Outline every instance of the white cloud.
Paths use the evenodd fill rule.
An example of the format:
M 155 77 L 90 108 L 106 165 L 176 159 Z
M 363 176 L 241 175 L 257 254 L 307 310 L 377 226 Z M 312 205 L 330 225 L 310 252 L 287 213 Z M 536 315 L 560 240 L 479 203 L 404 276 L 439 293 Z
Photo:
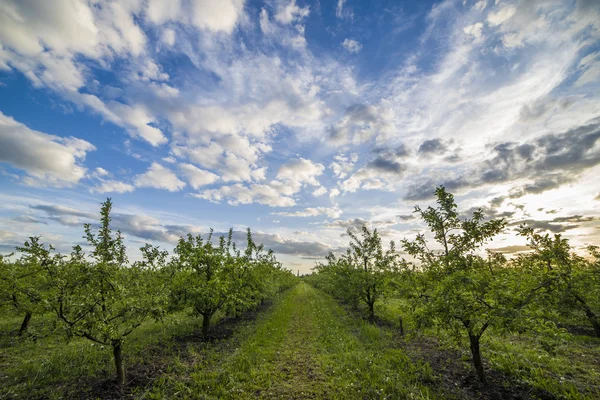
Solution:
M 236 26 L 243 12 L 245 0 L 221 0 L 217 1 L 209 0 L 196 0 L 192 6 L 192 21 L 198 28 L 216 32 L 222 32 L 231 34 Z
M 348 52 L 356 54 L 356 53 L 360 52 L 362 48 L 362 44 L 357 41 L 353 39 L 346 38 L 342 43 L 342 45 Z
M 82 163 L 87 153 L 96 149 L 93 145 L 86 141 L 72 137 L 63 138 L 32 130 L 10 117 L 0 113 L 0 162 L 5 162 L 18 169 L 23 170 L 30 176 L 24 179 L 25 183 L 38 186 L 55 186 L 60 187 L 71 186 L 79 182 L 85 175 L 87 170 Z
M 336 10 L 336 17 L 341 19 L 346 18 L 352 19 L 354 16 L 353 12 L 349 9 L 345 9 L 345 7 L 347 0 L 339 0 L 337 1 Z
M 176 38 L 176 34 L 175 30 L 169 28 L 165 28 L 161 33 L 161 42 L 171 47 L 175 45 Z
M 148 0 L 148 6 L 146 10 L 147 18 L 154 23 L 159 25 L 170 21 L 174 21 L 182 17 L 181 0 Z
M 283 24 L 290 24 L 296 20 L 300 20 L 308 16 L 310 12 L 309 7 L 302 8 L 298 7 L 295 0 L 291 0 L 288 4 L 285 5 L 281 3 L 278 5 L 276 14 L 275 15 L 275 19 L 279 22 Z
M 486 8 L 487 4 L 487 0 L 480 0 L 473 6 L 473 10 L 474 9 L 478 11 L 482 11 Z
M 103 193 L 108 193 L 112 192 L 117 193 L 123 193 L 132 192 L 136 189 L 133 185 L 118 181 L 114 180 L 107 180 L 105 181 L 101 181 L 101 183 L 92 189 L 92 192 Z
M 97 175 L 102 177 L 110 175 L 110 173 L 103 168 L 99 167 L 98 166 L 95 170 L 95 171 Z
M 139 136 L 154 146 L 156 146 L 167 143 L 168 139 L 164 135 L 161 130 L 149 124 L 154 123 L 154 119 L 144 105 L 136 105 L 132 106 L 116 102 L 110 102 L 106 105 L 110 110 L 112 114 L 117 115 L 119 118 L 112 121 L 117 123 L 121 121 L 134 128 L 127 131 L 133 137 Z
M 272 214 L 289 217 L 315 217 L 323 215 L 327 216 L 331 218 L 338 218 L 342 214 L 342 210 L 336 207 L 332 208 L 324 207 L 316 207 L 312 208 L 306 208 L 306 209 L 294 212 L 277 212 Z
M 492 26 L 497 26 L 503 23 L 508 20 L 514 16 L 516 12 L 516 8 L 511 5 L 506 5 L 501 7 L 498 11 L 489 13 L 487 19 L 488 23 Z
M 233 205 L 257 203 L 274 207 L 287 207 L 296 205 L 293 198 L 280 194 L 276 189 L 269 185 L 261 184 L 253 184 L 249 186 L 245 186 L 241 184 L 235 184 L 230 186 L 223 186 L 217 189 L 206 190 L 199 194 L 195 194 L 192 196 L 218 203 L 227 200 L 228 204 Z
M 471 36 L 478 40 L 482 39 L 482 35 L 483 23 L 479 22 L 472 25 L 466 26 L 463 30 L 466 34 Z
M 341 183 L 341 188 L 346 192 L 354 192 L 361 188 L 365 190 L 378 190 L 393 191 L 394 189 L 392 182 L 385 177 L 385 172 L 373 168 L 363 167 L 358 170 L 357 172 Z
M 257 203 L 267 205 L 274 207 L 286 207 L 295 205 L 296 203 L 292 196 L 297 193 L 306 185 L 321 187 L 317 177 L 321 175 L 325 168 L 322 164 L 315 163 L 307 159 L 299 158 L 281 166 L 277 172 L 276 179 L 266 183 L 257 183 L 246 186 L 241 184 L 237 184 L 228 186 L 223 186 L 217 189 L 206 190 L 195 196 L 204 199 L 217 203 L 225 201 L 232 205 Z M 265 169 L 258 169 L 251 172 L 255 173 L 254 179 L 264 179 Z M 226 180 L 224 176 L 222 180 Z
M 334 156 L 334 161 L 330 165 L 330 167 L 333 171 L 335 176 L 339 178 L 344 178 L 353 171 L 354 165 L 358 159 L 358 154 L 354 153 L 348 156 L 341 154 Z
M 314 195 L 312 196 L 319 197 L 327 193 L 327 189 L 325 187 L 321 186 L 322 187 L 319 187 L 311 193 Z
M 266 35 L 270 35 L 274 34 L 277 30 L 277 28 L 274 24 L 270 22 L 269 15 L 268 11 L 267 10 L 263 8 L 261 11 L 259 18 L 259 24 L 262 32 Z
M 358 145 L 367 142 L 375 137 L 379 140 L 385 143 L 391 135 L 393 131 L 394 113 L 387 105 L 378 107 L 366 104 L 356 103 L 347 107 L 341 118 L 329 128 L 329 135 L 328 140 L 330 145 L 337 146 L 341 146 L 349 144 Z
M 311 160 L 300 158 L 290 162 L 281 166 L 278 171 L 277 175 L 277 179 L 286 181 L 297 182 L 303 184 L 308 184 L 316 186 L 320 186 L 320 184 L 316 178 L 322 174 L 325 168 L 322 164 L 312 162 Z
M 184 163 L 179 165 L 179 167 L 185 177 L 192 188 L 197 189 L 203 186 L 211 184 L 218 180 L 219 178 L 218 176 L 208 171 L 200 169 L 193 165 Z
M 575 83 L 575 87 L 580 87 L 589 84 L 595 83 L 600 81 L 600 60 L 592 63 L 586 64 L 586 68 L 580 76 Z
M 146 187 L 160 189 L 164 189 L 172 192 L 181 190 L 185 187 L 186 183 L 178 179 L 177 175 L 169 169 L 157 163 L 152 163 L 148 170 L 144 173 L 136 176 L 134 182 L 136 187 Z

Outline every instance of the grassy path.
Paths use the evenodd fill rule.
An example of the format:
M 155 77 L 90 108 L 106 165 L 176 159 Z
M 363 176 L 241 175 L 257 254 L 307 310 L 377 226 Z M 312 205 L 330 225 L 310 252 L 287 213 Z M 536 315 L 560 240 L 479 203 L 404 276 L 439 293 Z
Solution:
M 236 347 L 203 357 L 201 362 L 196 361 L 186 370 L 179 369 L 170 381 L 163 381 L 164 385 L 158 385 L 150 396 L 155 398 L 176 396 L 182 398 L 219 399 L 297 399 L 434 398 L 423 383 L 429 379 L 430 372 L 426 366 L 416 366 L 397 348 L 393 347 L 391 334 L 379 328 L 347 316 L 343 309 L 331 298 L 303 282 L 285 294 L 269 312 L 260 318 L 253 327 L 240 331 L 232 339 Z

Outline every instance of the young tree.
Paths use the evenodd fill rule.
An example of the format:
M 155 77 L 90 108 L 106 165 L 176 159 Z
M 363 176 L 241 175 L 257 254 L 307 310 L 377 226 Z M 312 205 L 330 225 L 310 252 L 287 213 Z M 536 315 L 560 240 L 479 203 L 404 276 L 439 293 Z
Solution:
M 311 283 L 326 292 L 330 294 L 335 298 L 345 303 L 350 305 L 353 309 L 358 310 L 360 302 L 360 270 L 354 268 L 351 262 L 350 251 L 348 248 L 346 257 L 337 258 L 331 251 L 326 257 L 327 263 L 317 263 L 313 269 L 316 273 L 310 276 Z
M 376 228 L 372 232 L 365 226 L 362 227 L 362 240 L 350 230 L 347 232 L 351 239 L 350 246 L 350 251 L 344 256 L 351 265 L 359 271 L 358 276 L 358 288 L 359 298 L 367 305 L 370 319 L 373 320 L 375 316 L 374 309 L 375 303 L 385 294 L 389 280 L 391 271 L 395 269 L 397 256 L 395 250 L 395 245 L 393 241 L 390 242 L 390 248 L 384 252 L 381 238 Z
M 7 306 L 12 308 L 13 312 L 24 317 L 17 335 L 21 336 L 27 332 L 32 316 L 36 313 L 44 310 L 43 300 L 46 288 L 46 281 L 43 272 L 44 264 L 51 258 L 50 253 L 51 248 L 38 255 L 30 255 L 27 250 L 22 248 L 23 252 L 23 256 L 14 262 L 9 260 L 12 254 L 7 257 L 0 255 L 0 306 Z M 33 237 L 29 239 L 36 247 L 39 243 L 39 237 Z
M 127 265 L 126 249 L 120 230 L 114 235 L 110 227 L 112 203 L 110 199 L 102 204 L 100 227 L 97 234 L 92 233 L 91 225 L 85 224 L 85 237 L 92 248 L 92 260 L 87 260 L 80 246 L 75 246 L 70 256 L 48 262 L 45 266 L 51 290 L 48 303 L 66 329 L 69 336 L 84 337 L 96 343 L 112 347 L 118 384 L 124 384 L 125 378 L 122 350 L 126 338 L 150 316 L 160 318 L 164 309 L 166 282 L 161 273 L 165 263 L 167 254 L 149 245 L 142 247 L 143 261 Z M 45 250 L 39 245 L 30 242 L 29 248 L 30 254 L 41 254 Z
M 174 251 L 176 256 L 172 261 L 172 267 L 174 271 L 174 293 L 176 302 L 182 305 L 191 305 L 195 312 L 203 317 L 202 336 L 207 339 L 210 330 L 211 320 L 215 313 L 223 308 L 231 302 L 237 261 L 232 244 L 232 230 L 230 230 L 228 239 L 221 235 L 218 245 L 213 245 L 212 240 L 212 228 L 206 241 L 199 235 L 195 237 L 189 233 L 185 239 L 181 237 Z
M 492 256 L 487 259 L 478 254 L 481 246 L 501 232 L 506 223 L 501 219 L 485 221 L 482 210 L 477 210 L 470 219 L 460 220 L 453 195 L 447 192 L 444 187 L 438 187 L 435 192 L 438 206 L 423 210 L 416 205 L 415 210 L 431 230 L 435 241 L 442 248 L 438 250 L 430 249 L 425 235 L 419 234 L 414 241 L 403 240 L 403 247 L 406 252 L 420 261 L 420 269 L 415 269 L 428 284 L 428 289 L 419 295 L 422 306 L 420 318 L 429 322 L 440 321 L 447 328 L 463 328 L 468 336 L 475 369 L 481 382 L 487 384 L 481 356 L 480 341 L 482 336 L 490 326 L 502 324 L 514 310 L 515 303 L 511 293 L 510 278 L 511 270 L 503 267 L 504 260 L 497 256 Z
M 258 245 L 254 242 L 250 228 L 248 228 L 246 238 L 246 248 L 242 254 L 237 253 L 238 261 L 237 266 L 234 270 L 232 293 L 235 293 L 234 299 L 231 303 L 231 307 L 234 309 L 236 314 L 242 311 L 256 307 L 259 304 L 265 299 L 275 294 L 281 290 L 283 286 L 288 285 L 289 271 L 283 270 L 281 264 L 276 259 L 273 252 L 270 250 L 266 251 L 263 244 Z
M 322 283 L 328 280 L 327 284 L 330 292 L 336 297 L 344 299 L 354 306 L 362 302 L 367 306 L 369 317 L 372 321 L 375 316 L 374 305 L 385 294 L 390 278 L 390 274 L 396 267 L 396 258 L 394 242 L 390 242 L 390 248 L 384 252 L 381 239 L 377 230 L 370 231 L 367 227 L 363 225 L 361 238 L 351 231 L 347 232 L 351 239 L 347 253 L 339 258 L 330 253 L 327 257 L 328 264 L 318 264 L 315 268 L 319 275 L 325 278 Z
M 564 313 L 570 313 L 574 312 L 583 314 L 594 330 L 595 336 L 600 337 L 600 254 L 596 245 L 588 248 L 590 259 L 583 258 L 574 252 L 566 239 L 559 234 L 552 236 L 548 234 L 543 235 L 536 232 L 531 228 L 522 226 L 519 231 L 521 235 L 526 237 L 533 252 L 520 256 L 521 262 L 527 265 L 534 266 L 543 275 L 539 280 L 548 283 L 543 287 L 550 295 L 545 298 L 546 302 L 554 303 L 553 305 Z

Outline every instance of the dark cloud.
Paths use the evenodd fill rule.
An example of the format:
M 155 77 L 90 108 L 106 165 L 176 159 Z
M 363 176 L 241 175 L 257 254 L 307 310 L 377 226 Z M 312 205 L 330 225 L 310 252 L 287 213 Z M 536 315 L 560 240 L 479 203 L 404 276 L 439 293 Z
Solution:
M 552 174 L 536 180 L 533 183 L 512 189 L 509 198 L 519 198 L 525 195 L 530 194 L 539 194 L 552 189 L 555 189 L 572 180 L 569 177 L 558 174 Z
M 424 141 L 418 148 L 418 153 L 423 155 L 432 154 L 441 154 L 445 153 L 447 149 L 447 146 L 441 139 L 437 138 L 436 139 L 432 139 Z
M 372 150 L 373 153 L 378 154 L 383 154 L 387 155 L 388 159 L 390 157 L 399 157 L 399 158 L 408 156 L 410 153 L 404 144 L 401 144 L 394 148 L 377 147 Z
M 589 222 L 596 221 L 600 218 L 593 216 L 585 216 L 585 217 L 581 215 L 575 215 L 571 216 L 563 217 L 558 217 L 553 219 L 552 222 L 556 222 L 561 223 L 561 222 L 576 223 Z
M 490 205 L 493 207 L 497 207 L 501 205 L 504 201 L 507 198 L 503 196 L 497 196 L 499 197 L 492 198 L 490 201 Z
M 386 229 L 392 226 L 397 225 L 399 218 L 393 220 L 375 221 L 371 221 L 360 218 L 353 218 L 355 219 L 341 220 L 336 220 L 323 225 L 324 228 L 329 229 L 342 229 L 341 237 L 347 236 L 347 231 L 349 230 L 354 233 L 360 232 L 364 225 L 370 229 L 376 229 L 382 237 L 394 236 L 393 235 L 398 232 L 394 231 L 396 230 Z
M 68 207 L 57 205 L 31 205 L 30 208 L 36 210 L 44 211 L 51 216 L 70 216 L 86 218 L 91 219 L 96 219 L 98 215 L 91 213 L 82 211 Z
M 406 214 L 404 215 L 397 215 L 397 218 L 402 221 L 409 221 L 417 219 L 415 218 L 417 217 L 413 214 Z
M 469 183 L 467 179 L 461 177 L 461 178 L 445 180 L 437 182 L 431 179 L 427 179 L 408 188 L 408 190 L 404 197 L 405 200 L 422 200 L 434 197 L 436 187 L 442 184 L 448 191 L 453 192 L 462 188 L 469 187 Z
M 379 156 L 367 164 L 367 168 L 372 169 L 378 170 L 383 172 L 396 174 L 401 175 L 406 169 L 406 167 L 397 161 L 392 159 L 388 159 L 383 156 Z
M 473 213 L 481 209 L 487 220 L 488 219 L 497 219 L 502 218 L 507 219 L 513 217 L 515 213 L 514 211 L 499 211 L 492 207 L 473 207 L 460 214 L 460 219 L 468 219 L 472 218 Z
M 525 225 L 534 229 L 549 231 L 553 233 L 560 233 L 564 232 L 568 230 L 574 229 L 579 227 L 579 225 L 575 225 L 573 224 L 567 225 L 559 223 L 555 223 L 552 221 L 542 221 L 530 219 L 512 222 L 510 225 Z
M 23 216 L 18 216 L 11 219 L 18 222 L 30 223 L 35 224 L 47 224 L 47 222 L 31 216 L 27 215 L 21 215 Z
M 189 233 L 200 235 L 203 229 L 197 226 L 189 225 L 164 225 L 156 219 L 148 216 L 128 214 L 113 214 L 112 227 L 116 230 L 120 230 L 126 235 L 130 235 L 144 240 L 175 244 L 181 236 L 185 236 Z M 330 251 L 338 251 L 327 244 L 319 242 L 300 241 L 284 238 L 278 235 L 262 233 L 253 233 L 253 239 L 258 243 L 263 243 L 267 249 L 272 249 L 275 253 L 322 258 Z M 31 208 L 44 211 L 49 214 L 51 219 L 68 226 L 72 226 L 76 223 L 71 218 L 87 218 L 95 221 L 91 226 L 98 227 L 97 217 L 93 214 L 66 207 L 50 205 L 31 206 Z M 243 249 L 246 243 L 246 231 L 233 231 L 233 240 Z M 212 237 L 227 236 L 228 232 L 215 232 Z M 204 232 L 201 236 L 208 238 L 208 233 Z
M 444 161 L 448 162 L 449 163 L 457 163 L 461 161 L 462 161 L 462 157 L 457 153 L 455 153 L 444 157 Z
M 377 111 L 375 107 L 364 104 L 355 104 L 350 106 L 346 110 L 345 115 L 349 118 L 350 122 L 355 123 L 375 122 L 378 118 Z
M 270 249 L 276 253 L 301 256 L 302 258 L 313 259 L 320 259 L 324 257 L 331 251 L 338 251 L 325 243 L 319 242 L 299 241 L 282 237 L 274 234 L 252 232 L 252 236 L 254 241 L 259 244 L 264 244 L 265 249 Z M 245 247 L 246 241 L 246 232 L 240 231 L 234 231 L 232 238 L 241 248 Z M 226 236 L 227 233 L 222 232 L 220 233 L 215 233 L 216 236 Z
M 575 128 L 560 134 L 549 134 L 521 144 L 510 142 L 497 143 L 491 146 L 492 153 L 490 157 L 480 164 L 474 166 L 457 178 L 432 180 L 426 179 L 412 185 L 408 190 L 404 198 L 408 200 L 423 200 L 433 197 L 435 187 L 441 184 L 451 191 L 463 188 L 474 188 L 489 184 L 505 183 L 515 180 L 529 179 L 531 183 L 512 189 L 510 194 L 510 198 L 517 198 L 527 194 L 537 194 L 560 187 L 577 179 L 583 171 L 600 164 L 600 151 L 595 145 L 600 138 L 600 126 L 597 119 L 593 123 Z
M 353 129 L 356 127 L 363 127 L 368 126 L 372 128 L 379 126 L 381 123 L 377 110 L 374 106 L 363 104 L 355 104 L 350 106 L 345 110 L 343 118 L 336 124 L 329 127 L 329 139 L 333 142 L 343 143 L 346 140 L 353 134 Z
M 547 116 L 557 109 L 561 111 L 567 109 L 576 102 L 576 96 L 569 96 L 561 99 L 544 98 L 522 107 L 520 111 L 520 120 L 523 122 L 530 122 L 542 119 L 542 118 Z M 597 0 L 591 0 L 595 2 Z
M 489 248 L 490 251 L 500 253 L 508 254 L 512 254 L 527 251 L 531 251 L 531 249 L 529 246 L 521 245 L 511 245 L 513 246 L 508 246 L 496 248 Z

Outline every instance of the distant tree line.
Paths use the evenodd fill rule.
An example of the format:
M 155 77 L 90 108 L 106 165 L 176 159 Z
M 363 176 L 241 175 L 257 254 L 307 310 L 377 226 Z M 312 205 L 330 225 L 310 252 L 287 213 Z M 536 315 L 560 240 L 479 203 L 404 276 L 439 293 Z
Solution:
M 273 252 L 254 242 L 248 228 L 246 248 L 242 251 L 232 240 L 232 229 L 226 237 L 213 238 L 212 229 L 207 238 L 189 234 L 179 240 L 173 255 L 150 244 L 141 247 L 142 261 L 129 263 L 123 237 L 120 231 L 113 232 L 111 228 L 112 201 L 108 199 L 102 204 L 100 225 L 95 233 L 90 224 L 84 225 L 85 238 L 92 250 L 86 255 L 81 246 L 75 245 L 70 255 L 58 254 L 52 246 L 43 244 L 38 237 L 32 237 L 16 250 L 21 255 L 16 259 L 0 256 L 0 305 L 23 317 L 18 334 L 25 335 L 32 318 L 39 314 L 52 312 L 67 337 L 81 337 L 112 348 L 114 358 L 117 382 L 122 385 L 126 378 L 123 360 L 123 348 L 127 337 L 147 319 L 161 320 L 168 313 L 189 309 L 203 318 L 202 335 L 208 338 L 212 319 L 220 311 L 232 317 L 256 307 L 267 298 L 293 285 L 297 278 L 277 261 Z
M 360 237 L 348 229 L 351 241 L 346 253 L 338 257 L 329 253 L 325 263 L 318 263 L 309 279 L 311 283 L 356 309 L 363 303 L 370 319 L 376 318 L 374 304 L 387 295 L 399 296 L 408 304 L 406 312 L 410 313 L 419 327 L 435 326 L 467 336 L 473 364 L 481 383 L 488 384 L 482 360 L 480 342 L 483 335 L 490 330 L 520 332 L 526 329 L 556 327 L 553 318 L 561 315 L 578 318 L 592 327 L 596 336 L 600 337 L 600 251 L 595 245 L 588 248 L 589 257 L 579 256 L 565 239 L 558 235 L 541 234 L 526 226 L 519 227 L 518 234 L 525 237 L 531 251 L 518 254 L 509 260 L 502 254 L 483 250 L 483 246 L 505 229 L 505 219 L 486 219 L 482 210 L 476 210 L 470 218 L 460 219 L 453 195 L 440 186 L 436 190 L 437 206 L 424 209 L 416 206 L 415 211 L 429 228 L 430 234 L 419 233 L 414 240 L 402 240 L 401 247 L 407 257 L 402 258 L 391 241 L 388 251 L 383 249 L 381 237 L 377 231 L 363 227 Z

